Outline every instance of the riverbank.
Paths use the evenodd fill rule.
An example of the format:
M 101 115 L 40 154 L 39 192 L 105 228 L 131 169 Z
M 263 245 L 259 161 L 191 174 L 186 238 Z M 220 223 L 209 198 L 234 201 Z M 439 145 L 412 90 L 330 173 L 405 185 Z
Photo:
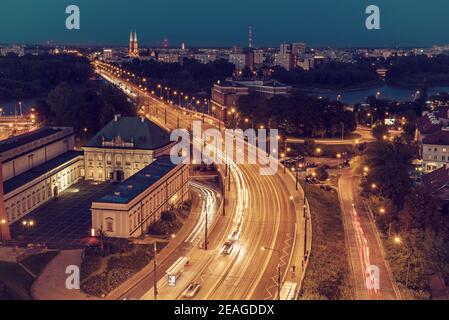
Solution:
M 402 87 L 385 84 L 381 86 L 372 86 L 364 88 L 349 88 L 330 90 L 332 89 L 310 88 L 303 88 L 308 91 L 301 91 L 304 93 L 315 96 L 319 96 L 333 100 L 338 100 L 344 103 L 353 104 L 365 102 L 367 97 L 377 95 L 382 99 L 387 99 L 395 101 L 413 101 L 417 90 L 422 89 L 418 87 Z M 441 92 L 449 92 L 449 86 L 434 86 L 432 87 L 428 87 L 428 96 L 431 96 Z M 301 88 L 294 88 L 299 90 Z

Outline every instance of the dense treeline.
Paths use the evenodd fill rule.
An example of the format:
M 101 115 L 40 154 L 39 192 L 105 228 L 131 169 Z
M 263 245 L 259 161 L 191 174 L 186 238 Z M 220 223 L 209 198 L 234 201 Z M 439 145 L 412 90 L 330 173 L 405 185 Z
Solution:
M 175 63 L 160 63 L 156 61 L 144 61 L 135 59 L 130 63 L 123 65 L 125 69 L 148 79 L 154 86 L 157 82 L 188 94 L 195 94 L 199 92 L 204 92 L 209 93 L 212 85 L 217 80 L 232 76 L 235 68 L 233 64 L 221 59 L 205 64 L 192 59 L 184 59 L 183 64 Z
M 381 82 L 374 68 L 369 64 L 361 62 L 353 63 L 344 63 L 331 61 L 333 62 L 324 63 L 311 70 L 305 71 L 301 69 L 296 69 L 292 71 L 288 71 L 280 67 L 276 67 L 273 74 L 273 78 L 290 85 L 332 89 L 335 88 L 360 87 L 379 84 Z
M 49 125 L 64 126 L 69 126 L 74 127 L 75 132 L 84 134 L 90 136 L 98 131 L 106 124 L 113 119 L 114 114 L 120 114 L 124 116 L 130 116 L 135 115 L 135 110 L 132 105 L 127 99 L 125 95 L 112 86 L 98 82 L 91 82 L 81 85 L 71 85 L 64 83 L 59 85 L 49 93 L 47 98 L 37 103 L 38 112 L 40 120 Z
M 409 162 L 416 157 L 416 149 L 404 139 L 397 137 L 390 141 L 380 141 L 373 144 L 368 148 L 363 156 L 363 163 L 369 167 L 366 177 L 362 180 L 362 192 L 371 202 L 379 230 L 388 238 L 384 244 L 395 276 L 402 289 L 407 288 L 405 292 L 406 298 L 429 298 L 430 292 L 429 279 L 435 275 L 441 275 L 447 281 L 449 277 L 449 230 L 448 209 L 440 201 L 421 186 L 414 184 L 410 178 L 411 167 Z
M 293 93 L 290 97 L 278 96 L 268 99 L 255 95 L 242 96 L 239 100 L 239 106 L 240 120 L 247 118 L 250 119 L 247 123 L 257 126 L 263 125 L 272 128 L 278 128 L 289 135 L 315 138 L 341 136 L 342 130 L 346 133 L 356 130 L 356 122 L 353 112 L 344 109 L 344 105 L 336 101 L 331 102 L 326 99 L 320 99 L 300 93 Z
M 71 84 L 78 84 L 86 82 L 91 76 L 92 72 L 88 60 L 80 57 L 61 55 L 56 56 L 50 55 L 38 55 L 40 56 L 26 55 L 22 58 L 15 55 L 9 55 L 5 57 L 0 57 L 0 100 L 35 98 L 44 95 L 60 83 L 65 82 Z
M 84 58 L 71 55 L 43 55 L 37 56 L 27 55 L 21 58 L 14 55 L 0 57 L 0 99 L 10 99 L 37 98 L 36 106 L 39 121 L 43 124 L 58 126 L 69 126 L 74 127 L 76 133 L 82 133 L 87 137 L 98 131 L 118 113 L 124 115 L 135 115 L 135 111 L 131 104 L 122 93 L 115 88 L 100 81 L 94 81 L 90 80 L 93 73 L 89 60 Z
M 433 58 L 430 58 L 424 55 L 417 55 L 419 56 L 395 57 L 388 60 L 388 61 L 391 66 L 387 74 L 386 80 L 388 84 L 403 86 L 420 86 L 424 84 L 431 85 L 449 85 L 449 56 L 445 55 L 439 55 Z

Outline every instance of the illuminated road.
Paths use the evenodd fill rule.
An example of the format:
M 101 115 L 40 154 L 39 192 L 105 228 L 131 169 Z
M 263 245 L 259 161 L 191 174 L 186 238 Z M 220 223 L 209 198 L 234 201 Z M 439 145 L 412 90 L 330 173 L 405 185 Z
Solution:
M 290 275 L 289 271 L 293 249 L 297 249 L 296 256 L 303 256 L 303 246 L 297 237 L 301 238 L 301 224 L 303 227 L 302 206 L 297 205 L 302 202 L 302 193 L 295 191 L 294 181 L 288 174 L 284 174 L 281 169 L 274 175 L 262 176 L 259 171 L 261 165 L 236 165 L 233 161 L 227 160 L 231 168 L 231 191 L 225 195 L 235 201 L 234 209 L 228 211 L 228 216 L 232 214 L 232 222 L 225 229 L 223 236 L 211 241 L 207 252 L 196 247 L 188 253 L 192 260 L 192 264 L 183 276 L 184 280 L 200 282 L 202 288 L 195 299 L 275 299 L 277 294 L 277 267 L 279 259 L 275 251 L 262 251 L 261 247 L 266 246 L 279 251 L 282 279 Z M 181 128 L 191 128 L 192 120 L 198 119 L 196 116 L 175 107 L 167 105 L 130 83 L 119 79 L 111 74 L 97 69 L 100 75 L 112 81 L 130 94 L 140 95 L 147 103 L 146 112 L 152 120 L 169 129 L 177 128 L 178 121 Z M 223 242 L 233 236 L 237 242 L 231 255 L 222 255 L 221 250 Z M 182 285 L 176 290 L 172 290 L 166 297 L 171 299 L 180 297 Z M 203 125 L 206 128 L 211 126 L 206 120 Z M 151 298 L 151 290 L 149 290 L 145 298 Z M 297 272 L 295 280 L 300 279 L 301 273 Z M 294 240 L 298 244 L 293 248 Z
M 339 190 L 341 205 L 344 217 L 345 231 L 347 238 L 350 260 L 354 278 L 357 299 L 365 300 L 382 299 L 380 300 L 401 299 L 400 294 L 384 255 L 382 247 L 374 225 L 369 215 L 368 211 L 359 195 L 358 178 L 354 174 L 351 169 L 344 169 L 339 180 Z M 369 266 L 374 266 L 379 269 L 380 281 L 378 290 L 376 288 L 374 275 L 369 270 Z M 367 278 L 371 285 L 366 285 Z
M 316 138 L 318 139 L 313 139 L 316 144 L 335 145 L 346 145 L 350 144 L 355 145 L 355 144 L 371 142 L 377 140 L 372 136 L 370 128 L 361 126 L 358 126 L 354 133 L 358 136 L 349 138 L 341 139 L 336 138 L 330 139 L 322 138 L 324 139 Z M 287 139 L 287 143 L 304 143 L 305 139 L 299 138 L 295 138 L 291 137 Z

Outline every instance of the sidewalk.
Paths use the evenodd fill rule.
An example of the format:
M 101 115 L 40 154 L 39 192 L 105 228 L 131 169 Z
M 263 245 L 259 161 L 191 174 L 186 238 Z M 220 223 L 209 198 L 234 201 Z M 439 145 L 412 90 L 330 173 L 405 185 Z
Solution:
M 47 265 L 42 273 L 36 281 L 32 284 L 31 293 L 33 299 L 38 300 L 79 300 L 98 299 L 98 298 L 85 294 L 79 290 L 69 290 L 66 288 L 65 281 L 69 275 L 65 273 L 67 266 L 72 265 L 81 266 L 81 259 L 82 249 L 78 249 L 76 250 L 68 250 L 62 251 Z

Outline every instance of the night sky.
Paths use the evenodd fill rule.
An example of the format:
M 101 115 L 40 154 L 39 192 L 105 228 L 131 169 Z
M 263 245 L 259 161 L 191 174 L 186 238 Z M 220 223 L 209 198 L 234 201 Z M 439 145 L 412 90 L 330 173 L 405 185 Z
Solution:
M 142 43 L 149 46 L 160 45 L 163 38 L 167 37 L 171 46 L 179 46 L 182 41 L 189 46 L 219 46 L 246 45 L 248 25 L 253 25 L 254 46 L 276 46 L 280 43 L 292 41 L 305 42 L 313 46 L 361 47 L 376 46 L 426 46 L 449 43 L 449 0 L 443 0 L 239 0 L 78 0 L 0 0 L 0 43 L 45 43 L 50 40 L 58 44 L 81 44 L 126 45 L 129 38 L 129 31 L 136 29 Z M 368 31 L 365 27 L 365 8 L 371 4 L 379 5 L 381 12 L 381 31 Z M 77 4 L 81 11 L 81 30 L 71 31 L 65 29 L 65 7 L 70 4 Z

